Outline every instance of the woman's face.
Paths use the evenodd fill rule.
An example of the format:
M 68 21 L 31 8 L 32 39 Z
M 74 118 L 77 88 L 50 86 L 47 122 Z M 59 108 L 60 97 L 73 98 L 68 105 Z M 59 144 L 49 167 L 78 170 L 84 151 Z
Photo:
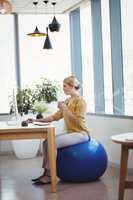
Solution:
M 71 95 L 73 93 L 74 87 L 71 86 L 64 82 L 63 83 L 63 90 L 66 95 Z

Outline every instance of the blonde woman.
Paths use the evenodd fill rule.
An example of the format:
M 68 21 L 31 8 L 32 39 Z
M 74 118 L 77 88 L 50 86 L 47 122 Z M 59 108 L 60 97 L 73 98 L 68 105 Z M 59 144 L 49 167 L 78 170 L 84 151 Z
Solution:
M 28 122 L 31 123 L 35 121 L 40 122 L 48 122 L 57 121 L 63 118 L 64 120 L 65 125 L 66 129 L 66 132 L 56 136 L 55 140 L 56 142 L 56 148 L 59 148 L 69 146 L 75 144 L 81 143 L 85 141 L 89 140 L 90 136 L 89 135 L 89 131 L 86 125 L 85 119 L 86 111 L 86 104 L 84 100 L 79 94 L 80 85 L 79 82 L 75 76 L 70 76 L 66 78 L 65 78 L 63 82 L 63 90 L 65 94 L 70 96 L 63 102 L 59 102 L 58 105 L 58 111 L 54 114 L 45 118 L 41 119 L 28 119 Z M 41 185 L 45 184 L 50 183 L 51 180 L 49 166 L 49 162 L 47 148 L 48 148 L 47 141 L 46 139 L 43 143 L 43 163 L 44 173 L 39 177 L 35 179 L 32 179 L 35 185 Z

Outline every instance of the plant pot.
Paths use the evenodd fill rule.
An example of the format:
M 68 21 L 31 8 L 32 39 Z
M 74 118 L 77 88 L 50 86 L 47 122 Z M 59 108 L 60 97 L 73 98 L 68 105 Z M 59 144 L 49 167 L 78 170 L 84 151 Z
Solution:
M 36 119 L 40 119 L 43 118 L 43 114 L 42 113 L 39 113 L 36 115 Z
M 39 149 L 40 144 L 40 140 L 38 139 L 33 139 L 31 140 L 23 140 L 17 141 L 19 140 L 13 140 L 12 142 L 12 146 L 15 154 L 17 158 L 22 159 L 27 159 L 36 157 L 37 154 Z
M 18 159 L 25 159 L 34 158 L 37 154 L 39 150 L 40 144 L 40 139 L 29 139 L 25 140 L 14 140 L 12 141 L 12 145 L 14 153 Z M 28 119 L 28 118 L 32 118 L 35 116 L 31 113 L 30 113 L 26 115 L 24 115 L 18 120 L 20 120 L 19 122 L 21 126 L 22 121 L 24 121 Z

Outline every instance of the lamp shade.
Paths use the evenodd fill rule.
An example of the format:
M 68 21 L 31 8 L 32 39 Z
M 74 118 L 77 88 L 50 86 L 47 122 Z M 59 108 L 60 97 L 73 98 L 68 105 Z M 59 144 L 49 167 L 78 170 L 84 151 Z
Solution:
M 49 28 L 51 32 L 55 32 L 53 31 L 58 32 L 59 32 L 60 28 L 61 25 L 60 25 L 55 16 L 54 17 L 52 21 L 49 25 Z
M 26 34 L 29 36 L 34 37 L 42 37 L 47 35 L 47 34 L 40 32 L 37 26 L 36 27 L 34 31 L 34 32 Z M 35 14 L 37 10 L 36 11 L 38 3 L 38 2 L 39 1 L 35 0 L 31 3 L 33 3 L 35 10 Z
M 47 34 L 43 48 L 44 49 L 52 49 L 52 46 L 49 38 L 48 31 L 48 27 L 45 29 L 47 30 Z
M 47 36 L 47 34 L 45 33 L 43 33 L 39 31 L 37 25 L 33 33 L 29 33 L 26 35 L 33 37 L 38 37 Z
M 12 7 L 11 3 L 7 0 L 0 0 L 0 14 L 10 14 L 12 11 Z

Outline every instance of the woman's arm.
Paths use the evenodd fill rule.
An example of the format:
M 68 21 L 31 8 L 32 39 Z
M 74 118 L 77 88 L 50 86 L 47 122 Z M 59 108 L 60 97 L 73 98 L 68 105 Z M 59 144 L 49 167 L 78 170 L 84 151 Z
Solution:
M 31 118 L 27 119 L 28 124 L 29 123 L 38 122 L 50 122 L 54 121 L 53 117 L 51 116 L 47 116 L 49 117 L 38 119 Z
M 70 109 L 66 106 L 64 106 L 63 111 L 65 114 L 65 116 L 66 114 L 68 118 L 75 123 L 77 123 L 79 119 L 80 118 L 73 113 L 71 112 L 73 111 L 69 110 Z
M 68 107 L 66 102 L 59 102 L 58 106 L 60 110 L 61 109 L 62 110 L 65 116 L 67 116 L 68 119 L 74 123 L 77 123 L 75 124 L 80 123 L 78 122 L 82 119 L 81 118 L 85 116 L 86 112 L 86 102 L 81 98 L 77 98 L 76 101 L 73 101 L 73 106 L 72 110 Z
M 58 108 L 62 110 L 65 115 L 67 115 L 68 118 L 72 121 L 76 123 L 78 122 L 79 118 L 69 109 L 65 103 L 66 102 L 59 102 L 58 104 Z

